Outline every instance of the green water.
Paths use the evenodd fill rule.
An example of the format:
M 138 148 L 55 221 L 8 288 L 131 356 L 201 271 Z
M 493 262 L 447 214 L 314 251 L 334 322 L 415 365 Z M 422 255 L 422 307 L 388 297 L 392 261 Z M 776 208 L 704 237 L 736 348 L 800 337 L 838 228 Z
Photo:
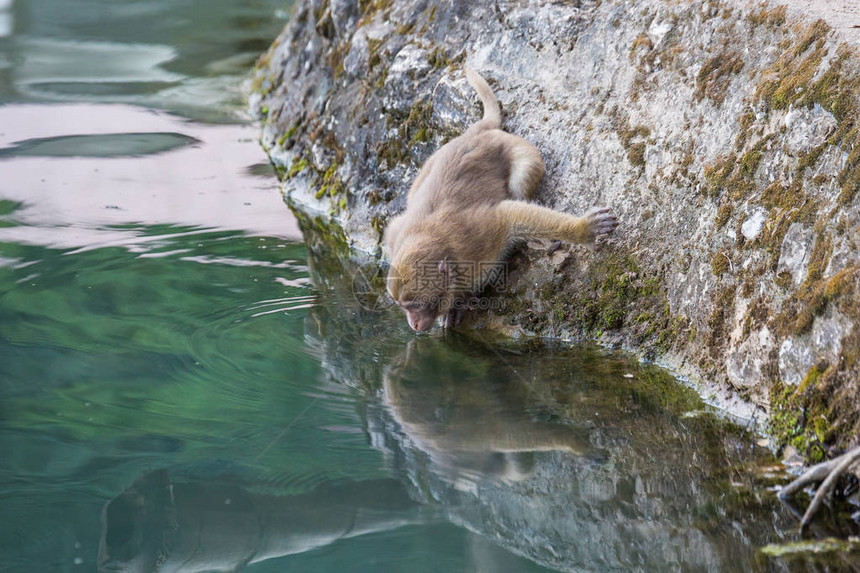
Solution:
M 707 571 L 800 570 L 823 563 L 805 554 L 777 559 L 758 552 L 765 545 L 800 539 L 791 510 L 777 502 L 771 486 L 784 477 L 753 434 L 725 421 L 667 373 L 618 353 L 551 342 L 494 340 L 479 332 L 415 337 L 394 309 L 373 310 L 353 288 L 368 273 L 309 220 L 296 221 L 278 196 L 277 185 L 255 140 L 258 128 L 243 118 L 239 85 L 252 62 L 282 28 L 288 9 L 281 0 L 17 0 L 0 4 L 0 461 L 0 571 L 404 571 Z M 823 522 L 812 532 L 819 537 L 835 533 Z M 849 557 L 829 556 L 837 570 Z

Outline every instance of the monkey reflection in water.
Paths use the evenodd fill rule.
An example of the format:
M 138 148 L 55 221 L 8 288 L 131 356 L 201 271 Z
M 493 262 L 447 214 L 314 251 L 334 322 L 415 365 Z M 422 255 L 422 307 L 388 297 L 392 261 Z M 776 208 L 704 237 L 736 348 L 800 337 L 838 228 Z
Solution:
M 617 218 L 605 207 L 580 217 L 558 212 L 530 202 L 544 173 L 543 159 L 537 149 L 523 138 L 501 131 L 501 107 L 487 82 L 474 70 L 466 69 L 466 77 L 482 101 L 484 116 L 460 136 L 445 144 L 426 161 L 408 192 L 406 211 L 391 220 L 385 230 L 384 245 L 390 268 L 387 280 L 387 291 L 406 314 L 409 325 L 418 332 L 430 330 L 441 315 L 443 328 L 457 326 L 462 318 L 462 311 L 492 279 L 513 244 L 530 239 L 544 239 L 588 243 L 613 232 L 617 226 Z
M 470 490 L 483 479 L 511 483 L 531 477 L 536 452 L 557 451 L 587 457 L 593 461 L 603 459 L 604 453 L 590 445 L 586 429 L 563 424 L 537 421 L 527 407 L 529 387 L 502 361 L 491 361 L 503 371 L 496 371 L 488 361 L 454 349 L 449 341 L 431 338 L 411 340 L 402 355 L 391 363 L 384 376 L 383 402 L 409 441 L 430 457 L 432 471 L 458 489 Z

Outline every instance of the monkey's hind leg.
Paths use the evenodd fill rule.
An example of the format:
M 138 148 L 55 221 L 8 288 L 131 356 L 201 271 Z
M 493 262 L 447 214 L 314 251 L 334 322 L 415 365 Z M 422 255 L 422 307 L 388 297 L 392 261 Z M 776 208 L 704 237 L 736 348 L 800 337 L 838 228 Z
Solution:
M 507 156 L 510 162 L 510 171 L 508 185 L 509 192 L 514 199 L 523 200 L 530 200 L 535 194 L 544 173 L 544 164 L 540 153 L 531 143 L 520 137 L 503 132 L 503 139 Z

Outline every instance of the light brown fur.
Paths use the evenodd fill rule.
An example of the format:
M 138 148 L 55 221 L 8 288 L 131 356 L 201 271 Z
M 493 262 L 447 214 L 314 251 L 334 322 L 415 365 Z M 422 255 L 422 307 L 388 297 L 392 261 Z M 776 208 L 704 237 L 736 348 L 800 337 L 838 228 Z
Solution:
M 429 330 L 440 312 L 447 313 L 442 325 L 453 326 L 460 320 L 456 305 L 478 292 L 486 283 L 494 265 L 502 259 L 515 242 L 530 239 L 548 239 L 582 243 L 593 241 L 599 235 L 611 233 L 618 223 L 609 209 L 601 209 L 583 217 L 576 217 L 526 202 L 533 197 L 544 171 L 543 161 L 537 149 L 525 140 L 501 130 L 501 111 L 497 100 L 484 78 L 468 68 L 465 75 L 483 103 L 484 116 L 464 133 L 446 144 L 428 159 L 410 188 L 406 210 L 392 220 L 386 230 L 384 244 L 391 266 L 387 280 L 389 293 L 407 314 L 410 326 L 417 331 Z M 474 275 L 464 285 L 462 276 L 470 274 Z

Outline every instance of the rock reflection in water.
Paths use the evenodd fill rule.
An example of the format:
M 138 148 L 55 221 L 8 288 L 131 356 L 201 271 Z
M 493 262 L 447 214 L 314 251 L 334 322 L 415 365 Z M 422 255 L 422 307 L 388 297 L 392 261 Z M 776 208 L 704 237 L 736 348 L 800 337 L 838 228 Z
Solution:
M 274 496 L 257 494 L 238 486 L 213 483 L 173 481 L 166 470 L 160 470 L 142 475 L 135 483 L 106 505 L 103 512 L 104 531 L 99 544 L 99 570 L 131 572 L 170 571 L 176 572 L 234 571 L 256 562 L 312 550 L 339 540 L 403 526 L 418 521 L 416 508 L 398 485 L 387 480 L 368 481 L 320 487 L 309 493 L 291 496 Z

